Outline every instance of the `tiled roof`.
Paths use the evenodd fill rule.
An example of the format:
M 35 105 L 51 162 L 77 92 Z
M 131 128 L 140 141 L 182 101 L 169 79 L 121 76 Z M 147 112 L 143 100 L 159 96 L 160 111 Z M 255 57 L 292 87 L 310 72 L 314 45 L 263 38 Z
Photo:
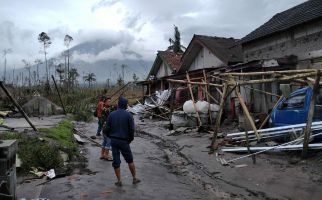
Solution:
M 241 39 L 241 43 L 246 43 L 253 40 L 258 39 L 271 34 L 278 32 L 283 31 L 292 27 L 308 22 L 322 17 L 322 0 L 310 0 L 301 4 L 282 12 L 275 15 L 267 22 L 247 35 Z
M 210 50 L 220 59 L 224 62 L 226 63 L 237 62 L 241 62 L 243 61 L 242 52 L 241 46 L 237 45 L 236 47 L 236 42 L 240 41 L 237 39 L 232 38 L 216 37 L 200 35 L 195 35 L 194 38 L 198 40 L 205 46 Z
M 169 51 L 158 51 L 158 53 L 162 60 L 168 64 L 168 66 L 169 66 L 174 70 L 178 71 L 181 65 L 181 61 L 182 53 L 176 53 Z

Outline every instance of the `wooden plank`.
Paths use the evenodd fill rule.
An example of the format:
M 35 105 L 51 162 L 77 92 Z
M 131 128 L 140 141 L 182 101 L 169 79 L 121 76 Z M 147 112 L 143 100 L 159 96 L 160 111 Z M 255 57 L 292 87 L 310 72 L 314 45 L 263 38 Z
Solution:
M 239 87 L 236 87 L 236 88 L 235 92 L 238 98 L 239 102 L 242 107 L 244 114 L 253 130 L 256 136 L 258 141 L 260 141 L 261 138 L 258 132 L 254 122 L 247 108 L 241 95 L 239 91 Z
M 198 126 L 201 126 L 202 125 L 201 122 L 198 110 L 196 106 L 195 101 L 192 90 L 191 86 L 190 79 L 188 72 L 186 73 L 186 77 L 188 81 L 188 86 L 190 93 L 193 105 L 196 112 L 198 122 Z
M 319 92 L 319 84 L 321 73 L 321 71 L 320 70 L 316 70 L 316 76 L 314 85 L 313 90 L 313 94 L 311 98 L 309 111 L 307 119 L 307 123 L 306 127 L 304 131 L 304 136 L 303 147 L 302 156 L 303 158 L 307 158 L 308 148 L 310 135 L 311 133 L 311 129 L 313 118 L 315 106 L 315 102 L 318 94 Z

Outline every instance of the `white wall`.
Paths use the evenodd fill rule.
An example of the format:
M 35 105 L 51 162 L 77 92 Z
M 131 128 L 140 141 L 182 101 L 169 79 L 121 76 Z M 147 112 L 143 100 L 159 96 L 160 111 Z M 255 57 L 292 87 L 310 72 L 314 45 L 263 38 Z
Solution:
M 161 78 L 166 76 L 171 75 L 172 71 L 172 69 L 171 69 L 163 62 L 162 62 L 158 72 L 157 73 L 156 77 L 159 78 Z
M 189 71 L 206 68 L 215 68 L 220 67 L 225 65 L 224 63 L 213 54 L 208 49 L 203 47 L 197 55 L 192 63 L 189 67 Z

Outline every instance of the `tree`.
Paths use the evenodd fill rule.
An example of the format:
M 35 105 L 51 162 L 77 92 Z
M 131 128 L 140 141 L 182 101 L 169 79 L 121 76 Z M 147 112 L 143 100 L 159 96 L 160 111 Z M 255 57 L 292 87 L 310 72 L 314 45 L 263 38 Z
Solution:
M 64 78 L 63 76 L 65 72 L 65 69 L 63 68 L 64 64 L 62 63 L 61 63 L 57 65 L 56 68 L 56 72 L 58 73 L 60 81 L 60 83 L 61 85 Z
M 30 88 L 31 86 L 31 66 L 29 62 L 24 59 L 22 59 L 23 64 L 24 62 L 25 67 L 28 71 L 29 76 L 28 80 L 28 84 Z
M 185 49 L 185 47 L 181 45 L 180 39 L 181 41 L 180 33 L 177 26 L 174 26 L 174 38 L 176 39 L 169 38 L 170 46 L 169 45 L 168 50 L 172 50 L 175 53 L 183 53 L 183 50 L 181 48 Z
M 137 76 L 134 72 L 133 77 L 134 82 L 137 82 L 139 80 L 139 76 L 138 78 Z
M 47 54 L 46 49 L 50 47 L 51 43 L 50 37 L 45 32 L 41 32 L 38 37 L 38 40 L 41 44 L 42 42 L 44 55 L 45 56 L 46 72 L 47 82 L 49 82 L 48 66 L 47 61 Z
M 39 65 L 43 64 L 43 62 L 39 59 L 35 59 L 34 63 L 36 64 L 37 70 L 36 68 L 37 78 L 36 76 L 37 80 L 37 84 L 41 83 L 40 82 L 39 75 Z
M 120 74 L 119 77 L 117 80 L 117 85 L 120 86 L 124 85 L 124 81 L 122 77 L 121 76 Z
M 6 72 L 7 58 L 7 54 L 11 53 L 13 51 L 10 49 L 5 49 L 3 50 L 4 62 L 4 74 L 3 78 L 4 84 L 6 81 Z
M 70 36 L 66 34 L 64 40 L 64 45 L 65 45 L 67 49 L 67 53 L 65 53 L 65 59 L 67 56 L 67 74 L 69 74 L 70 66 L 69 67 L 70 55 L 70 47 L 69 49 L 70 44 L 73 40 L 74 39 Z M 68 84 L 70 80 L 70 79 L 69 75 L 67 78 L 68 80 Z M 65 60 L 66 62 L 66 59 Z
M 68 74 L 69 78 L 70 76 L 70 80 L 71 86 L 72 86 L 76 85 L 77 81 L 77 79 L 79 76 L 79 74 L 76 68 L 71 68 Z
M 85 82 L 87 81 L 89 85 L 89 87 L 91 87 L 91 83 L 95 81 L 96 81 L 96 75 L 94 73 L 90 73 L 85 76 L 83 78 Z
M 178 30 L 178 28 L 179 27 L 175 26 L 175 32 L 174 37 L 175 35 L 174 47 L 173 49 L 174 53 L 179 53 L 181 50 L 180 33 Z

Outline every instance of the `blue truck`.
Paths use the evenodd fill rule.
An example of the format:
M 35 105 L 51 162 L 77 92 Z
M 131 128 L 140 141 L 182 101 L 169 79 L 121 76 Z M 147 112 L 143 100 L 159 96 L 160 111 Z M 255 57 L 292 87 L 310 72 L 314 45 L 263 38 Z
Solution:
M 276 127 L 285 126 L 295 124 L 306 123 L 310 105 L 310 101 L 313 94 L 313 89 L 310 87 L 306 87 L 297 90 L 291 93 L 288 97 L 281 100 L 278 104 L 273 110 L 270 120 L 270 127 Z M 322 88 L 320 88 L 319 96 L 317 96 L 315 108 L 314 112 L 313 121 L 322 121 Z

